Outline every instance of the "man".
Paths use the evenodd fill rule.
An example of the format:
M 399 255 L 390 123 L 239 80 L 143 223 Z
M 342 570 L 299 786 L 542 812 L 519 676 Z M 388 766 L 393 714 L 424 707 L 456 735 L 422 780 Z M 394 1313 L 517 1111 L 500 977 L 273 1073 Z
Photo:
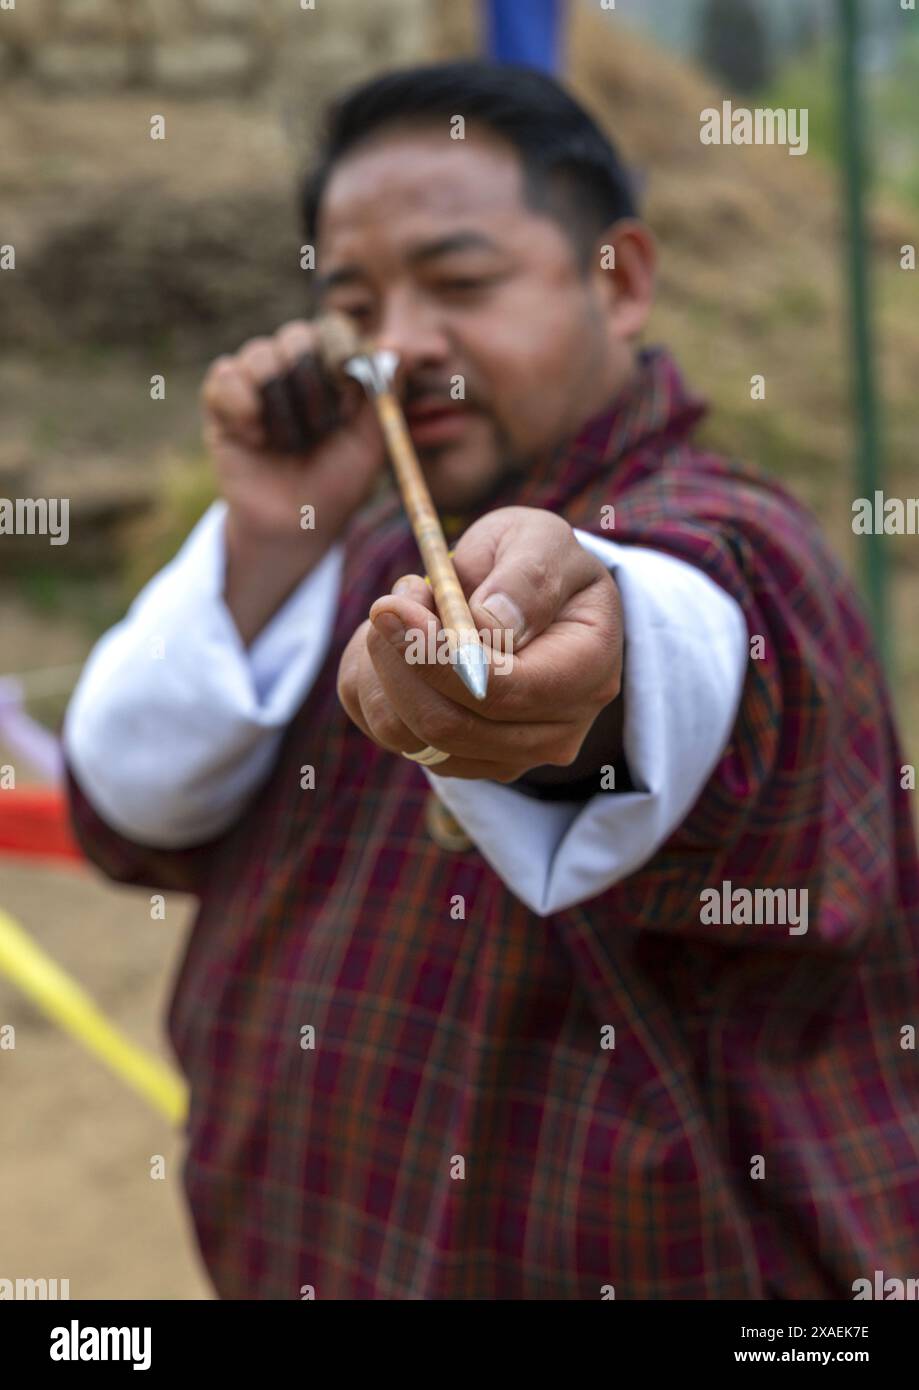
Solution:
M 917 1016 L 918 864 L 885 682 L 856 600 L 808 514 L 765 476 L 697 450 L 690 435 L 702 412 L 666 352 L 636 346 L 653 301 L 654 252 L 614 150 L 585 113 L 548 77 L 461 63 L 382 76 L 339 104 L 304 199 L 307 239 L 318 247 L 318 300 L 397 353 L 406 414 L 475 619 L 486 632 L 514 632 L 513 661 L 477 704 L 448 665 L 407 659 L 413 635 L 437 624 L 409 526 L 385 477 L 382 443 L 368 405 L 306 454 L 270 452 L 264 402 L 315 338 L 301 320 L 214 363 L 204 385 L 206 431 L 223 498 L 92 656 L 65 721 L 75 823 L 88 855 L 117 881 L 195 892 L 202 902 L 170 1008 L 170 1035 L 192 1090 L 185 1183 L 203 1255 L 220 1296 L 247 1298 L 851 1298 L 856 1279 L 919 1273 L 919 1086 L 907 1035 Z

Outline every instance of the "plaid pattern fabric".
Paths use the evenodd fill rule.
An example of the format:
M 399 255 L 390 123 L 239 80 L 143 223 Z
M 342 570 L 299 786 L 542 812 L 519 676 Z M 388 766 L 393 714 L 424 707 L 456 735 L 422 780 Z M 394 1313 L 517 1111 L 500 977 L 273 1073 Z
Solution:
M 670 552 L 703 570 L 740 602 L 763 656 L 751 661 L 732 740 L 687 819 L 644 867 L 604 894 L 546 919 L 529 912 L 473 849 L 448 853 L 425 830 L 426 781 L 419 767 L 372 746 L 342 713 L 335 692 L 341 651 L 373 600 L 419 560 L 396 501 L 384 497 L 349 531 L 343 593 L 331 650 L 261 792 L 232 830 L 201 850 L 159 854 L 129 844 L 103 825 L 71 781 L 75 827 L 88 854 L 116 880 L 196 891 L 202 900 L 169 1012 L 170 1037 L 192 1087 L 185 1183 L 204 1259 L 222 1297 L 297 1299 L 308 1284 L 319 1298 L 600 1298 L 610 1284 L 617 1298 L 848 1298 L 858 1277 L 919 1277 L 919 1063 L 905 1030 L 919 1023 L 919 865 L 885 682 L 857 601 L 811 519 L 779 486 L 752 469 L 699 452 L 689 440 L 702 411 L 663 350 L 645 351 L 636 383 L 566 449 L 489 500 L 552 509 L 583 529 Z M 808 889 L 808 929 L 701 921 L 700 894 L 727 881 L 735 888 Z M 316 789 L 300 790 L 302 765 L 316 766 Z M 615 505 L 615 530 L 607 531 L 601 507 Z

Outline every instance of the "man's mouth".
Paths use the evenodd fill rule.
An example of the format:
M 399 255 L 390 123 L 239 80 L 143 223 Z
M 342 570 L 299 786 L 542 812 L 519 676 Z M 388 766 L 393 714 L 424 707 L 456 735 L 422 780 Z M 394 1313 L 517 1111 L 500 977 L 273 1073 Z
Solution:
M 432 399 L 426 401 L 422 399 L 405 408 L 405 416 L 411 437 L 416 446 L 425 447 L 450 442 L 460 437 L 469 423 L 470 413 L 464 405 Z

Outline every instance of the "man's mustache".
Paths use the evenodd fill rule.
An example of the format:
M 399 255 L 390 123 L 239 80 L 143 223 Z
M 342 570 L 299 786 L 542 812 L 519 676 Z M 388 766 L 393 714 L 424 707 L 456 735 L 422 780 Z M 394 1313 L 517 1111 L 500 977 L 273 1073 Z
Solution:
M 446 407 L 456 405 L 480 409 L 487 409 L 487 401 L 475 388 L 471 389 L 467 378 L 460 372 L 445 378 L 411 378 L 405 383 L 401 395 L 403 406 L 407 408 L 422 400 L 426 405 Z M 462 395 L 457 394 L 457 381 L 462 382 Z

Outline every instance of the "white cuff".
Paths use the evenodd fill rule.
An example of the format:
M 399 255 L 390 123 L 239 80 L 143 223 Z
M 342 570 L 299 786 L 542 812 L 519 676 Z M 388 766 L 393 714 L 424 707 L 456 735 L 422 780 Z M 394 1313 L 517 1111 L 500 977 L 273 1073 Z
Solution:
M 224 535 L 225 503 L 217 502 L 206 512 L 172 562 L 145 587 L 124 618 L 101 639 L 91 654 L 70 703 L 64 725 L 64 749 L 75 776 L 94 808 L 115 830 L 142 844 L 162 848 L 186 847 L 207 840 L 232 823 L 268 772 L 283 733 L 316 677 L 329 646 L 340 587 L 344 548 L 335 545 L 268 623 L 247 652 L 222 597 L 225 565 Z
M 646 863 L 686 816 L 714 769 L 731 735 L 743 687 L 748 657 L 747 623 L 739 604 L 697 568 L 663 553 L 615 543 L 576 529 L 576 538 L 611 570 L 621 593 L 627 650 L 624 672 L 624 751 L 635 792 L 601 792 L 582 807 L 573 803 L 539 802 L 500 783 L 439 777 L 423 768 L 429 782 L 509 889 L 539 916 L 547 916 L 599 895 Z

